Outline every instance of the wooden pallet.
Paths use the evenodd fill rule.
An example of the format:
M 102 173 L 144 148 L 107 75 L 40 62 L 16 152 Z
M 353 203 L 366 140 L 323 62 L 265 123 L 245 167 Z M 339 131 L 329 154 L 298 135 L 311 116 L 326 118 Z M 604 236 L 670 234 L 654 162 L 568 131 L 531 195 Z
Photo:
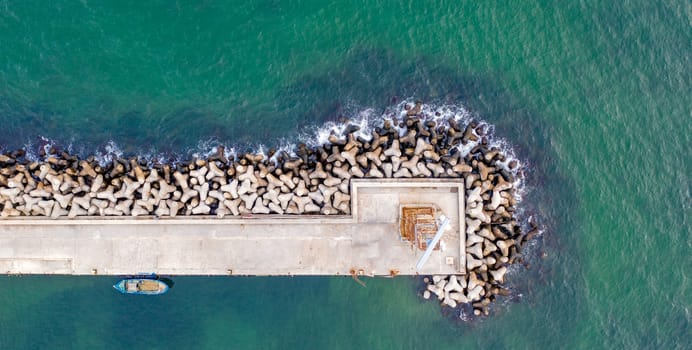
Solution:
M 400 233 L 401 239 L 417 246 L 419 249 L 424 250 L 427 248 L 427 240 L 435 235 L 437 228 L 437 224 L 435 218 L 437 210 L 433 205 L 426 206 L 401 206 L 400 221 Z

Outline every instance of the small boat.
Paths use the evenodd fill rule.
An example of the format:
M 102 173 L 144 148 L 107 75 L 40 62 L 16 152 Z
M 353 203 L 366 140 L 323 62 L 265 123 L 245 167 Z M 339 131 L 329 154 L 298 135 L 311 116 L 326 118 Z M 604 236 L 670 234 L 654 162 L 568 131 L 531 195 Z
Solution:
M 148 278 L 128 278 L 120 281 L 112 286 L 121 293 L 128 294 L 153 295 L 158 295 L 166 293 L 170 287 L 161 280 Z

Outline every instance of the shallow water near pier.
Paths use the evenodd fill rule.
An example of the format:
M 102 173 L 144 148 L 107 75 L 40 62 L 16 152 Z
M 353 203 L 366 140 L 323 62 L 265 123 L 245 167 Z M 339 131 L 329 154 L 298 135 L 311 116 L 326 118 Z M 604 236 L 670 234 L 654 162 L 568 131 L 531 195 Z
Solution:
M 690 10 L 682 1 L 632 1 L 618 3 L 589 1 L 560 4 L 544 1 L 488 5 L 470 1 L 419 4 L 400 1 L 326 4 L 322 1 L 256 1 L 245 5 L 204 2 L 149 2 L 143 3 L 54 1 L 39 7 L 27 2 L 0 1 L 0 149 L 9 150 L 25 147 L 32 152 L 47 143 L 69 148 L 82 155 L 113 152 L 175 160 L 208 151 L 217 144 L 232 145 L 242 151 L 306 140 L 324 123 L 366 112 L 375 116 L 404 100 L 421 100 L 433 105 L 462 105 L 495 126 L 495 134 L 508 142 L 528 167 L 523 209 L 540 219 L 545 232 L 526 252 L 530 268 L 515 266 L 508 279 L 515 296 L 493 306 L 490 318 L 463 321 L 418 296 L 419 281 L 413 278 L 365 279 L 365 289 L 349 277 L 174 277 L 175 287 L 162 297 L 127 297 L 111 289 L 116 277 L 1 276 L 0 284 L 0 349 L 181 348 L 379 349 L 464 348 L 688 348 L 690 343 L 690 231 L 692 155 L 690 148 L 692 92 Z

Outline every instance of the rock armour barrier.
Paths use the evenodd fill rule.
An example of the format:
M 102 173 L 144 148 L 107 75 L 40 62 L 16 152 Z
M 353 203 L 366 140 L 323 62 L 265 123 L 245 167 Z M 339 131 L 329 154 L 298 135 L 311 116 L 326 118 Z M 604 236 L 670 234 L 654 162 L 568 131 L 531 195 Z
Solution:
M 474 122 L 462 123 L 455 117 L 445 119 L 426 111 L 425 104 L 405 104 L 398 115 L 383 120 L 367 134 L 354 124 L 347 124 L 342 133 L 332 132 L 324 144 L 317 146 L 297 145 L 293 153 L 271 151 L 266 154 L 249 153 L 225 156 L 222 148 L 206 158 L 173 164 L 150 163 L 138 158 L 119 158 L 102 165 L 93 157 L 83 158 L 53 149 L 36 161 L 28 161 L 23 150 L 0 155 L 0 218 L 26 217 L 75 218 L 86 216 L 153 216 L 162 218 L 180 216 L 240 216 L 253 214 L 312 215 L 350 214 L 350 180 L 358 178 L 459 178 L 466 188 L 466 274 L 462 276 L 435 276 L 425 279 L 427 286 L 422 296 L 427 299 L 433 294 L 445 305 L 453 308 L 460 304 L 472 304 L 475 314 L 488 313 L 488 304 L 497 296 L 508 292 L 502 288 L 507 267 L 518 259 L 521 246 L 537 232 L 523 234 L 515 216 L 518 162 L 508 156 L 498 144 L 492 143 L 487 124 Z

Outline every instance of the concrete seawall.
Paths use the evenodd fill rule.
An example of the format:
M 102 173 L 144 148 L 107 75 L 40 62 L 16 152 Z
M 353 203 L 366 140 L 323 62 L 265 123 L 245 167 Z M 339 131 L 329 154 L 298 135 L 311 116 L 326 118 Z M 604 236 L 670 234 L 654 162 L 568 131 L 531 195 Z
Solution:
M 361 275 L 466 274 L 464 187 L 462 179 L 399 179 L 355 180 L 351 181 L 351 215 L 326 216 L 320 215 L 256 215 L 230 219 L 211 217 L 184 217 L 166 218 L 140 217 L 132 218 L 90 217 L 77 219 L 17 218 L 0 220 L 0 272 L 11 274 L 26 274 L 123 275 L 150 272 L 168 275 L 347 275 L 354 272 Z M 444 234 L 440 249 L 434 251 L 427 263 L 417 272 L 415 266 L 423 252 L 399 236 L 400 206 L 405 205 L 419 205 L 434 204 L 450 219 L 451 229 Z

